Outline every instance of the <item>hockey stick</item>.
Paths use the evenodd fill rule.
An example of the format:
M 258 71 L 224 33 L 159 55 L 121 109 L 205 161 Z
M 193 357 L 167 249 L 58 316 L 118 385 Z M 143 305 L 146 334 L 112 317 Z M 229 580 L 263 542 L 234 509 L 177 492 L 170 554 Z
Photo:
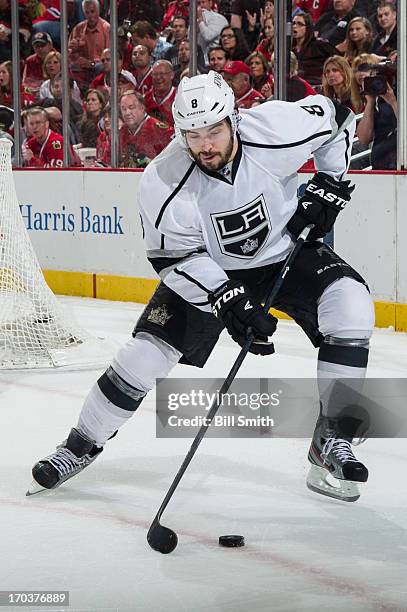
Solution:
M 222 398 L 226 394 L 233 382 L 240 367 L 248 352 L 255 337 L 253 333 L 250 333 L 230 371 L 223 383 L 207 415 L 205 423 L 198 432 L 156 515 L 149 529 L 147 536 L 147 540 L 150 547 L 159 552 L 166 554 L 173 552 L 177 545 L 178 541 L 177 534 L 172 530 L 160 524 L 161 517 L 194 455 L 222 402 Z M 272 289 L 265 302 L 264 309 L 267 313 L 275 299 L 294 260 L 301 249 L 309 233 L 314 226 L 309 224 L 299 236 L 292 250 L 285 261 L 281 271 L 274 284 Z

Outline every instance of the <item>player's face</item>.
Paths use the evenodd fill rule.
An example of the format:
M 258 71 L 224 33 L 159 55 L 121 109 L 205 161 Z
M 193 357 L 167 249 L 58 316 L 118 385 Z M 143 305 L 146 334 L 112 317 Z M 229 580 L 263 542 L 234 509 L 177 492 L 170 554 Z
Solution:
M 335 64 L 330 63 L 326 66 L 324 74 L 328 84 L 333 87 L 341 85 L 344 81 L 342 73 L 339 69 Z
M 61 65 L 59 60 L 57 57 L 53 56 L 53 57 L 49 58 L 45 66 L 46 73 L 48 74 L 49 78 L 52 78 L 61 72 Z
M 397 15 L 395 11 L 393 11 L 388 7 L 378 8 L 378 21 L 380 26 L 384 29 L 391 29 L 396 23 Z
M 145 115 L 145 110 L 143 106 L 139 101 L 136 96 L 132 95 L 126 95 L 120 102 L 120 108 L 122 119 L 129 129 L 136 129 L 143 119 Z
M 356 21 L 350 26 L 349 31 L 349 39 L 353 42 L 361 42 L 366 39 L 368 35 L 368 31 L 364 25 L 361 21 Z
M 211 69 L 217 72 L 222 72 L 224 66 L 226 62 L 226 55 L 224 51 L 218 50 L 214 50 L 209 53 L 209 64 Z
M 186 139 L 191 155 L 200 167 L 207 170 L 214 171 L 220 170 L 231 160 L 234 149 L 234 140 L 230 125 L 224 120 L 221 122 L 208 127 L 192 130 L 186 132 Z
M 148 66 L 150 62 L 150 58 L 147 46 L 141 45 L 136 45 L 132 52 L 132 62 L 135 67 L 140 68 L 144 68 Z
M 259 57 L 254 57 L 250 62 L 249 66 L 250 68 L 251 76 L 254 77 L 258 77 L 263 75 L 264 73 L 264 67 L 262 62 Z

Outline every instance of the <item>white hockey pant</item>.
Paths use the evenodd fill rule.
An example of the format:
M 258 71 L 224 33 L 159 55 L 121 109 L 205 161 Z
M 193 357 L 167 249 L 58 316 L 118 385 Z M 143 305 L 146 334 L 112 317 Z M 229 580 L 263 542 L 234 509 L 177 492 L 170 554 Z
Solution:
M 324 339 L 319 349 L 318 360 L 318 382 L 321 404 L 321 413 L 326 416 L 334 417 L 346 407 L 356 403 L 362 389 L 367 367 L 369 348 L 369 342 L 374 326 L 374 309 L 372 300 L 369 293 L 364 285 L 351 278 L 345 277 L 334 282 L 323 293 L 318 304 L 318 319 L 319 331 L 323 334 Z M 345 383 L 341 383 L 341 379 L 354 379 Z

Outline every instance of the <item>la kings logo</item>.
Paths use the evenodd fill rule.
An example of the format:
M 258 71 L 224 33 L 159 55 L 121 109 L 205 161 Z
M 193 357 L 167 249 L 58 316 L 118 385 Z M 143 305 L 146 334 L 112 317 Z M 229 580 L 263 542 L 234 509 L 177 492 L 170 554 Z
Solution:
M 262 247 L 265 243 L 271 230 L 271 225 L 263 194 L 261 194 L 250 203 L 232 211 L 211 214 L 212 221 L 221 251 L 225 254 L 234 257 L 247 259 L 253 257 Z

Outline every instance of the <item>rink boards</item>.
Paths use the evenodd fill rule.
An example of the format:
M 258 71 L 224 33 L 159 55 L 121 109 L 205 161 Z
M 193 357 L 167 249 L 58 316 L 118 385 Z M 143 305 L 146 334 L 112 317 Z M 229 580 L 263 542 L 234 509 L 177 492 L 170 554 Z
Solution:
M 55 293 L 126 301 L 147 302 L 157 283 L 157 278 L 145 256 L 140 219 L 136 202 L 136 195 L 141 171 L 91 170 L 20 170 L 13 172 L 23 219 L 48 282 Z M 407 173 L 351 173 L 357 188 L 350 205 L 339 216 L 335 226 L 335 250 L 365 276 L 376 303 L 376 324 L 380 327 L 392 327 L 399 331 L 407 331 Z M 299 174 L 299 184 L 308 181 L 308 174 Z M 154 185 L 151 185 L 151 198 L 154 199 Z

